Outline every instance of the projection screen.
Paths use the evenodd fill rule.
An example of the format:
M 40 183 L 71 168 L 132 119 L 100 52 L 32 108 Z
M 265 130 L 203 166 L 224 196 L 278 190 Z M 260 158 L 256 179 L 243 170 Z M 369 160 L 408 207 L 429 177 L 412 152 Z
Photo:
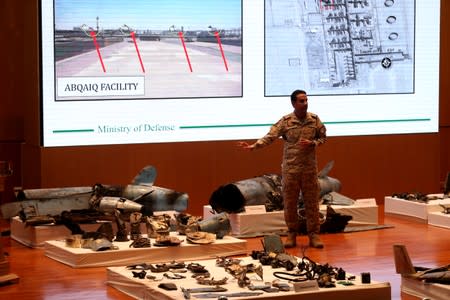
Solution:
M 94 145 L 254 139 L 263 136 L 280 117 L 293 111 L 289 96 L 294 89 L 303 89 L 309 94 L 309 111 L 318 114 L 327 127 L 328 136 L 370 135 L 437 132 L 439 95 L 439 36 L 440 0 L 213 0 L 209 1 L 193 0 L 41 0 L 40 11 L 42 146 Z

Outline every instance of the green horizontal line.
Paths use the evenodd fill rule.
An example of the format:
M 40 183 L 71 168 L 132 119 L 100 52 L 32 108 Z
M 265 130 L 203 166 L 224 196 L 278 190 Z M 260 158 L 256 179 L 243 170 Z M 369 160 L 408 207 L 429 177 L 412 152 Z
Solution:
M 88 132 L 94 132 L 94 129 L 73 129 L 71 130 L 53 130 L 53 133 L 71 133 Z
M 423 119 L 405 119 L 383 120 L 370 120 L 348 121 L 338 121 L 322 122 L 325 124 L 350 124 L 373 123 L 382 123 L 405 122 L 417 122 L 432 121 L 428 117 Z M 208 125 L 186 126 L 180 126 L 179 129 L 200 129 L 217 128 L 221 128 L 244 127 L 266 127 L 274 124 L 231 124 L 229 125 Z
M 431 119 L 427 118 L 423 118 L 425 119 L 403 119 L 383 120 L 370 120 L 350 121 L 342 121 L 328 122 L 324 122 L 324 124 L 348 124 L 367 123 L 384 123 L 403 122 L 418 122 L 431 121 Z
M 241 127 L 251 127 L 270 126 L 274 124 L 230 124 L 228 125 L 207 125 L 189 126 L 181 126 L 178 128 L 183 129 L 192 129 L 211 128 L 222 128 Z

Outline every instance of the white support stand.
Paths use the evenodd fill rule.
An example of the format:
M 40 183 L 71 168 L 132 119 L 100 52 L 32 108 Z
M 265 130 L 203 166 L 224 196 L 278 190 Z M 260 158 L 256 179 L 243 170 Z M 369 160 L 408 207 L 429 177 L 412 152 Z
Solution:
M 389 213 L 401 215 L 414 218 L 418 221 L 427 222 L 429 214 L 435 212 L 439 212 L 443 210 L 440 205 L 450 205 L 450 198 L 439 200 L 431 200 L 426 203 L 417 202 L 394 197 L 386 196 L 384 205 L 385 213 Z M 441 197 L 444 195 L 442 194 L 433 194 L 434 196 Z
M 118 247 L 118 250 L 95 251 L 91 249 L 66 247 L 65 241 L 49 241 L 45 242 L 45 255 L 48 257 L 75 268 L 92 267 L 120 266 L 140 263 L 144 262 L 149 263 L 158 263 L 169 260 L 191 260 L 206 259 L 219 256 L 226 256 L 239 255 L 247 253 L 247 241 L 238 239 L 230 236 L 224 236 L 223 239 L 217 239 L 214 243 L 208 244 L 190 244 L 185 241 L 185 236 L 181 236 L 177 233 L 171 231 L 171 235 L 176 237 L 184 241 L 178 246 L 169 246 L 159 247 L 154 245 L 155 240 L 151 238 L 151 247 L 147 248 L 129 248 L 132 241 L 122 242 L 113 242 L 113 245 Z
M 154 281 L 147 279 L 141 279 L 133 277 L 131 270 L 123 267 L 111 267 L 107 268 L 107 284 L 135 299 L 161 299 L 172 300 L 184 299 L 181 287 L 188 289 L 204 287 L 206 285 L 199 285 L 189 272 L 184 279 L 173 280 L 165 279 L 161 275 L 154 273 L 149 273 L 158 277 L 163 278 L 162 281 Z M 269 299 L 292 300 L 298 299 L 309 300 L 339 300 L 354 299 L 377 300 L 391 300 L 391 288 L 388 282 L 381 283 L 372 281 L 373 282 L 365 284 L 361 283 L 361 277 L 356 276 L 356 280 L 352 281 L 353 285 L 346 286 L 341 284 L 336 284 L 335 288 L 314 288 L 294 291 L 290 282 L 291 291 L 287 291 L 274 293 L 263 293 L 257 296 L 246 296 L 240 297 L 237 299 Z M 228 290 L 224 294 L 228 293 L 251 292 L 247 287 L 239 287 L 236 279 L 231 276 L 222 268 L 216 266 L 215 260 L 197 261 L 207 269 L 215 280 L 219 280 L 225 277 L 228 277 L 227 283 L 222 286 Z M 274 269 L 270 266 L 262 266 L 264 277 L 263 281 L 254 273 L 248 275 L 254 285 L 262 285 L 266 282 L 271 282 L 277 278 L 273 275 Z M 161 283 L 167 283 L 169 282 L 173 283 L 177 286 L 177 290 L 167 291 L 157 286 Z M 241 263 L 242 265 L 251 263 L 260 264 L 257 262 L 246 256 Z M 197 299 L 195 296 L 199 294 L 192 293 L 191 297 Z
M 262 212 L 253 211 L 228 215 L 230 220 L 233 236 L 244 237 L 251 237 L 263 235 L 269 233 L 279 233 L 286 232 L 287 228 L 284 217 L 284 211 Z M 352 216 L 352 220 L 348 225 L 355 224 L 378 224 L 378 207 L 374 198 L 370 198 L 366 199 L 359 199 L 355 201 L 355 205 L 348 206 L 342 205 L 332 205 L 331 207 L 338 213 Z M 206 219 L 211 217 L 214 213 L 210 205 L 205 205 L 203 208 L 203 218 Z M 322 213 L 326 213 L 326 205 L 321 205 L 320 210 Z

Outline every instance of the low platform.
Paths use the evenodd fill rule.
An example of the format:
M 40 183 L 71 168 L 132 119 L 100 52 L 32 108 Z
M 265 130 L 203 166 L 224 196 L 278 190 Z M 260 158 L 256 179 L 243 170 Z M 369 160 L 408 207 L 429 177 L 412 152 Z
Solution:
M 111 267 L 107 268 L 107 284 L 135 299 L 185 299 L 180 287 L 188 289 L 199 288 L 204 288 L 208 286 L 198 284 L 188 273 L 184 274 L 186 278 L 182 279 L 168 279 L 157 273 L 147 273 L 155 276 L 162 281 L 154 281 L 147 279 L 134 278 L 131 271 L 123 267 Z M 388 282 L 383 283 L 373 282 L 366 284 L 361 283 L 361 278 L 357 276 L 356 280 L 352 281 L 353 285 L 347 286 L 337 283 L 335 288 L 320 288 L 312 286 L 300 288 L 295 291 L 291 282 L 291 291 L 271 293 L 259 291 L 252 291 L 263 293 L 257 296 L 251 295 L 233 298 L 234 299 L 270 299 L 291 300 L 295 299 L 314 300 L 340 300 L 353 299 L 380 300 L 391 299 L 391 288 Z M 224 294 L 244 292 L 253 292 L 247 288 L 242 288 L 238 286 L 237 281 L 222 268 L 215 265 L 215 260 L 197 261 L 207 269 L 215 280 L 220 280 L 227 276 L 228 279 L 226 284 L 221 286 L 228 290 L 217 294 Z M 263 274 L 264 280 L 261 280 L 255 273 L 247 274 L 253 285 L 262 285 L 266 282 L 271 282 L 277 279 L 273 274 L 274 270 L 271 266 L 263 266 Z M 174 283 L 178 289 L 171 291 L 167 291 L 157 286 L 161 283 Z M 259 261 L 255 261 L 247 256 L 241 264 L 253 263 L 258 265 Z M 191 299 L 199 299 L 203 293 L 191 293 Z M 289 283 L 285 279 L 279 281 Z M 217 297 L 211 297 L 217 299 Z
M 33 248 L 40 248 L 44 247 L 44 243 L 49 240 L 56 240 L 63 239 L 71 234 L 70 230 L 63 225 L 50 225 L 28 226 L 18 217 L 15 217 L 11 219 L 10 227 L 11 233 L 11 238 L 20 243 L 26 246 Z M 88 231 L 96 231 L 100 226 L 100 224 L 97 223 L 93 224 L 81 224 L 80 226 L 83 230 Z
M 427 223 L 428 217 L 430 213 L 443 211 L 441 205 L 450 205 L 450 198 L 439 200 L 431 200 L 426 203 L 412 201 L 394 197 L 386 196 L 384 205 L 385 213 L 389 213 L 401 215 L 411 217 L 419 221 Z M 432 196 L 443 197 L 443 194 L 434 194 Z
M 450 229 L 450 214 L 446 214 L 442 212 L 433 212 L 428 214 L 428 224 L 431 225 L 445 228 Z
M 125 242 L 112 242 L 119 250 L 94 251 L 90 249 L 66 247 L 64 240 L 45 241 L 45 255 L 48 257 L 75 268 L 110 266 L 120 266 L 134 264 L 143 262 L 150 263 L 157 263 L 165 261 L 169 258 L 172 260 L 191 260 L 206 259 L 219 256 L 241 255 L 247 252 L 246 246 L 247 242 L 230 236 L 226 236 L 222 239 L 217 239 L 213 244 L 189 244 L 185 241 L 185 237 L 174 233 L 170 234 L 184 241 L 178 246 L 163 247 L 153 246 L 155 239 L 151 239 L 152 246 L 148 248 L 130 248 L 131 241 Z
M 425 283 L 418 280 L 413 279 L 404 277 L 402 277 L 401 286 L 401 291 L 406 294 L 411 295 L 420 299 L 449 300 L 450 290 L 450 285 L 439 284 L 435 283 Z
M 249 237 L 260 236 L 271 233 L 282 233 L 287 231 L 287 227 L 284 218 L 284 211 L 272 211 L 274 212 L 248 213 L 229 214 L 232 231 L 232 236 L 243 237 Z M 349 225 L 353 223 L 360 224 L 378 224 L 378 207 L 374 198 L 369 198 L 367 199 L 359 199 L 355 201 L 355 205 L 348 206 L 340 205 L 332 205 L 331 207 L 338 213 L 352 216 L 353 218 Z M 213 215 L 213 211 L 210 205 L 203 206 L 203 218 L 208 218 Z M 321 205 L 320 209 L 322 213 L 326 213 L 326 205 Z

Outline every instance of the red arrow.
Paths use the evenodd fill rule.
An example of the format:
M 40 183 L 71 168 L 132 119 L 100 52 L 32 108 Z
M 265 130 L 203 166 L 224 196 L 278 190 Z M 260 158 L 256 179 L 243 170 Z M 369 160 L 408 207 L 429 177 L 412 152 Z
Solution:
M 102 58 L 99 48 L 99 46 L 97 42 L 95 32 L 93 31 L 91 31 L 90 34 L 93 39 L 94 44 L 96 48 L 97 53 L 102 66 L 103 72 L 107 72 L 106 71 Z
M 179 32 L 178 34 L 182 43 L 186 57 L 190 70 L 190 72 L 193 72 L 189 57 L 187 51 L 184 40 L 183 36 L 183 32 Z
M 216 37 L 219 45 L 222 56 L 227 73 L 228 71 L 228 67 L 226 59 L 224 53 L 220 37 L 218 32 L 216 30 L 215 35 Z
M 137 44 L 135 36 L 135 32 L 131 32 L 131 36 L 133 40 L 136 50 L 140 63 L 141 67 L 143 73 L 145 73 L 144 65 L 143 64 L 139 50 Z

